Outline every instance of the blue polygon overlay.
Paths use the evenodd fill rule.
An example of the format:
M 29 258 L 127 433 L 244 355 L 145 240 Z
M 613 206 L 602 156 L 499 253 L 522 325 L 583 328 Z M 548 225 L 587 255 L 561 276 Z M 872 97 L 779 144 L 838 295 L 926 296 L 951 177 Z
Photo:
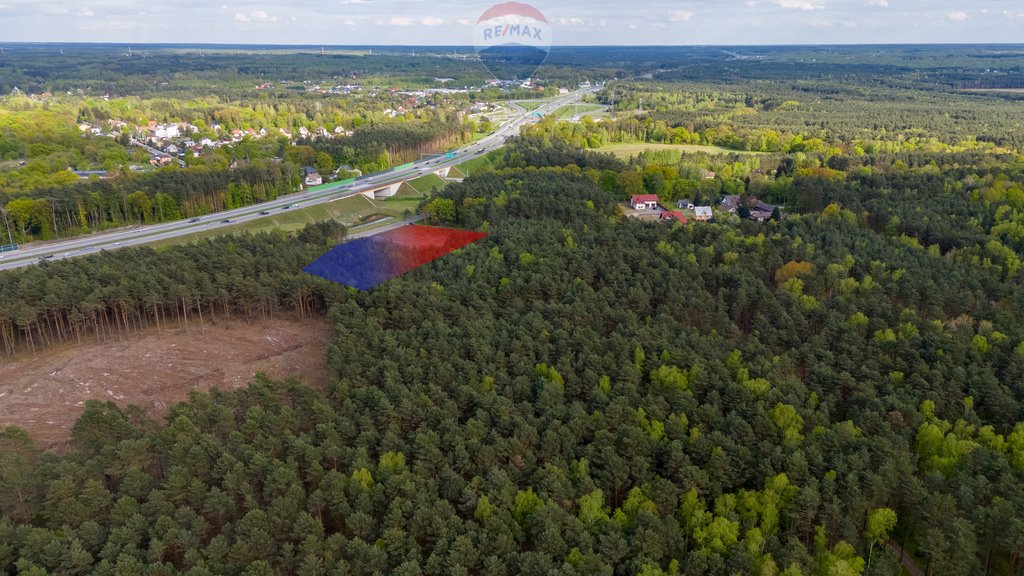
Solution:
M 400 274 L 400 268 L 394 263 L 394 249 L 389 242 L 373 237 L 352 240 L 338 246 L 307 266 L 304 271 L 331 281 L 363 290 L 368 290 Z

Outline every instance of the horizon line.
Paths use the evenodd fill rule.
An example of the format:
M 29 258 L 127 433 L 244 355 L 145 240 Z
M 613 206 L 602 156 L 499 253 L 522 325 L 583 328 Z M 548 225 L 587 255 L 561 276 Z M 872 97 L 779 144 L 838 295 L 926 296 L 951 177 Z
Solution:
M 308 48 L 438 48 L 476 50 L 473 45 L 459 44 L 355 44 L 299 43 L 225 43 L 193 42 L 125 42 L 95 41 L 62 41 L 32 40 L 30 41 L 0 41 L 0 46 L 25 45 L 60 45 L 182 47 L 192 46 L 203 47 L 275 47 Z M 826 43 L 748 43 L 725 44 L 555 44 L 550 49 L 565 48 L 707 48 L 740 47 L 765 48 L 778 47 L 873 47 L 877 46 L 938 47 L 1000 46 L 1024 48 L 1024 42 L 963 42 L 881 42 L 859 43 L 848 42 Z

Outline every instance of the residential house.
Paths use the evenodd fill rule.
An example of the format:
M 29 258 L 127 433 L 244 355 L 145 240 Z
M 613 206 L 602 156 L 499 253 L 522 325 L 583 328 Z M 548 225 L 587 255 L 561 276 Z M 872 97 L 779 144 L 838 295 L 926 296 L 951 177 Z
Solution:
M 694 216 L 695 220 L 701 222 L 705 222 L 710 221 L 713 217 L 713 211 L 711 206 L 696 206 L 694 209 Z
M 151 126 L 148 131 L 150 136 L 156 139 L 161 139 L 176 138 L 180 136 L 180 130 L 178 126 L 174 125 L 158 125 L 156 126 Z
M 683 224 L 688 224 L 688 220 L 685 215 L 678 211 L 671 211 L 665 210 L 660 215 L 660 219 L 664 221 L 665 220 L 676 220 Z
M 650 210 L 657 209 L 659 201 L 658 196 L 654 194 L 642 194 L 638 195 L 633 195 L 630 202 L 631 207 L 636 210 Z
M 323 183 L 323 179 L 316 171 L 312 166 L 307 166 L 303 168 L 304 180 L 306 186 L 317 186 Z
M 702 169 L 700 173 L 702 178 L 706 180 L 716 178 L 717 174 L 714 172 L 706 169 Z
M 764 222 L 770 219 L 773 213 L 769 211 L 755 210 L 751 210 L 750 215 L 750 219 L 754 220 L 758 222 Z
M 725 212 L 736 213 L 739 207 L 740 201 L 740 196 L 736 195 L 727 195 L 722 199 L 720 206 L 720 210 Z
M 756 211 L 769 213 L 769 215 L 773 213 L 777 209 L 779 209 L 781 214 L 781 207 L 763 202 L 764 201 L 758 201 L 753 204 L 751 208 L 752 212 Z
M 692 200 L 688 199 L 681 199 L 677 201 L 677 207 L 681 209 L 694 210 L 695 206 Z

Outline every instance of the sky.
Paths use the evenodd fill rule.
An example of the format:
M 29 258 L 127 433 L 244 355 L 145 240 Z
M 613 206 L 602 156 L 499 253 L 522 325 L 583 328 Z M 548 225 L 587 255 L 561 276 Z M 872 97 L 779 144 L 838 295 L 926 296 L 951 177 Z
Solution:
M 695 0 L 689 1 L 549 0 L 530 2 L 545 14 L 551 25 L 551 42 L 556 45 L 693 45 L 923 43 L 1024 43 L 1024 0 Z M 473 45 L 474 22 L 494 2 L 463 0 L 176 0 L 167 3 L 150 0 L 0 0 L 0 42 L 242 43 L 247 44 L 396 45 Z

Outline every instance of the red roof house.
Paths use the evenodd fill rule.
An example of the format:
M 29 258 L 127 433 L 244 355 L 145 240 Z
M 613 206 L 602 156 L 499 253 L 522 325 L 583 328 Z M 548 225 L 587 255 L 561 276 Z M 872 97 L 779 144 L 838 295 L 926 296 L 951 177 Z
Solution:
M 663 220 L 677 220 L 684 225 L 688 223 L 688 219 L 685 215 L 678 211 L 666 211 L 661 212 L 660 219 Z
M 630 202 L 631 207 L 636 210 L 645 209 L 653 209 L 657 208 L 659 201 L 658 196 L 654 194 L 641 194 L 639 195 L 633 195 Z

